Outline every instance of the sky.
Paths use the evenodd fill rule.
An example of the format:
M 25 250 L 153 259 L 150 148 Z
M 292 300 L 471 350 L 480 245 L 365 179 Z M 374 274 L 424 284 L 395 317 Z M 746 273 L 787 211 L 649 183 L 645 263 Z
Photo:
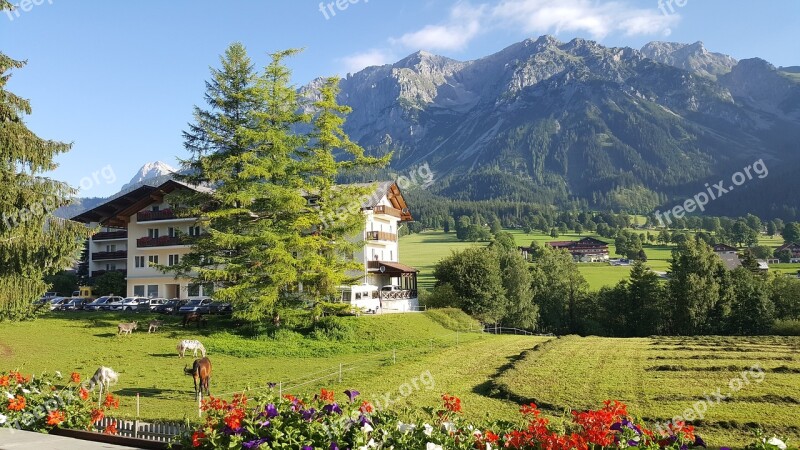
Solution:
M 193 105 L 202 105 L 205 80 L 230 42 L 243 42 L 257 67 L 265 66 L 270 52 L 290 48 L 305 48 L 304 52 L 288 61 L 297 86 L 321 76 L 345 76 L 371 65 L 392 63 L 420 49 L 464 61 L 483 57 L 524 39 L 549 34 L 564 42 L 580 36 L 606 45 L 638 48 L 650 41 L 703 42 L 709 50 L 728 54 L 738 59 L 760 57 L 778 66 L 800 65 L 797 25 L 800 21 L 800 0 L 747 1 L 743 0 L 473 0 L 299 0 L 171 0 L 167 1 L 11 0 L 20 6 L 15 12 L 0 12 L 0 52 L 29 63 L 25 68 L 13 71 L 7 89 L 32 101 L 33 113 L 25 121 L 42 138 L 74 143 L 71 151 L 57 158 L 60 167 L 48 175 L 71 184 L 86 198 L 113 195 L 146 163 L 159 160 L 176 167 L 179 159 L 188 157 L 182 146 L 182 132 L 192 119 Z

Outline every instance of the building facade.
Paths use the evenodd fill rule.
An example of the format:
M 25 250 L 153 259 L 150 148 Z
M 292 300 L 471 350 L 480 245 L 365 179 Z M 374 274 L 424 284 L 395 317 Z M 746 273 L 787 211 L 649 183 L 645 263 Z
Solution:
M 548 245 L 557 249 L 564 249 L 570 252 L 576 262 L 607 262 L 609 259 L 609 247 L 607 243 L 593 238 L 587 237 L 577 241 L 557 241 L 549 242 Z

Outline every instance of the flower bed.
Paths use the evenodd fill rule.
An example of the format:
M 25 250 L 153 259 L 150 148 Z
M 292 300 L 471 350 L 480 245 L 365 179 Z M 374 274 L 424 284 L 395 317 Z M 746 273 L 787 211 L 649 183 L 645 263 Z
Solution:
M 45 374 L 38 377 L 32 375 L 26 376 L 17 371 L 0 372 L 0 426 L 30 431 L 48 432 L 57 427 L 62 428 L 99 431 L 108 434 L 116 434 L 113 424 L 101 430 L 94 427 L 102 419 L 108 410 L 119 407 L 119 399 L 107 394 L 98 407 L 99 399 L 93 399 L 92 393 L 81 386 L 81 375 L 73 372 L 67 381 L 59 372 L 51 375 Z
M 324 389 L 312 398 L 300 398 L 289 395 L 278 397 L 274 392 L 260 398 L 249 399 L 241 395 L 235 396 L 231 402 L 212 397 L 204 402 L 205 422 L 203 426 L 179 438 L 182 446 L 204 449 L 220 448 L 328 450 L 360 449 L 476 449 L 487 450 L 503 448 L 560 450 L 565 449 L 597 449 L 626 448 L 686 450 L 706 445 L 690 425 L 678 424 L 662 432 L 652 431 L 636 421 L 623 403 L 608 400 L 599 410 L 572 412 L 572 422 L 563 431 L 555 431 L 534 404 L 523 406 L 520 411 L 527 426 L 517 427 L 507 423 L 472 424 L 460 418 L 462 407 L 460 399 L 449 395 L 442 395 L 443 408 L 431 411 L 429 420 L 421 422 L 408 420 L 395 412 L 375 410 L 369 402 L 359 400 L 357 391 L 345 391 L 339 402 L 333 392 Z M 763 440 L 759 449 L 771 450 L 779 448 Z

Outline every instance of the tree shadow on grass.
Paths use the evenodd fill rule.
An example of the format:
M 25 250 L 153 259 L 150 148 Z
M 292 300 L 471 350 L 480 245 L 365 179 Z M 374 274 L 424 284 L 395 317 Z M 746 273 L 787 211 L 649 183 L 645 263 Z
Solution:
M 141 397 L 148 398 L 156 398 L 168 396 L 172 396 L 186 394 L 187 392 L 192 393 L 191 389 L 189 390 L 166 389 L 152 388 L 123 388 L 125 389 L 113 390 L 113 394 L 125 397 L 135 397 L 138 393 Z
M 118 335 L 115 333 L 101 333 L 100 334 L 96 334 L 93 336 L 97 337 L 104 338 L 112 337 L 116 337 Z

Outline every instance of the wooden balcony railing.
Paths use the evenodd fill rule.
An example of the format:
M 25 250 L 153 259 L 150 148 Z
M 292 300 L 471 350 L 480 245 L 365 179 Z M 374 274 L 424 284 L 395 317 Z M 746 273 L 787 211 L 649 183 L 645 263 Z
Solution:
M 92 253 L 92 260 L 106 260 L 123 259 L 127 259 L 127 251 L 123 250 L 124 251 L 104 252 L 96 252 Z
M 417 298 L 418 294 L 417 290 L 400 290 L 396 291 L 381 291 L 379 296 L 383 299 L 393 300 L 394 299 L 410 299 Z
M 103 275 L 110 272 L 117 272 L 121 273 L 126 276 L 127 276 L 127 270 L 125 269 L 119 269 L 115 270 L 102 270 L 92 271 L 91 273 L 91 277 L 95 278 Z
M 379 215 L 388 215 L 399 218 L 402 218 L 402 212 L 395 208 L 383 205 L 378 205 L 380 206 L 375 206 L 373 210 L 374 214 Z
M 108 240 L 112 240 L 127 239 L 128 234 L 126 230 L 120 230 L 122 231 L 104 232 L 99 232 L 93 235 L 92 238 L 93 241 Z
M 157 238 L 144 237 L 137 239 L 137 248 L 144 248 L 161 247 L 172 246 L 185 245 L 184 241 L 179 237 L 162 236 Z
M 397 235 L 393 233 L 378 231 L 366 231 L 366 240 L 375 241 L 384 241 L 397 242 Z
M 159 211 L 144 211 L 137 213 L 137 221 L 142 222 L 164 220 L 169 220 L 178 218 L 175 213 L 172 209 L 166 209 Z

